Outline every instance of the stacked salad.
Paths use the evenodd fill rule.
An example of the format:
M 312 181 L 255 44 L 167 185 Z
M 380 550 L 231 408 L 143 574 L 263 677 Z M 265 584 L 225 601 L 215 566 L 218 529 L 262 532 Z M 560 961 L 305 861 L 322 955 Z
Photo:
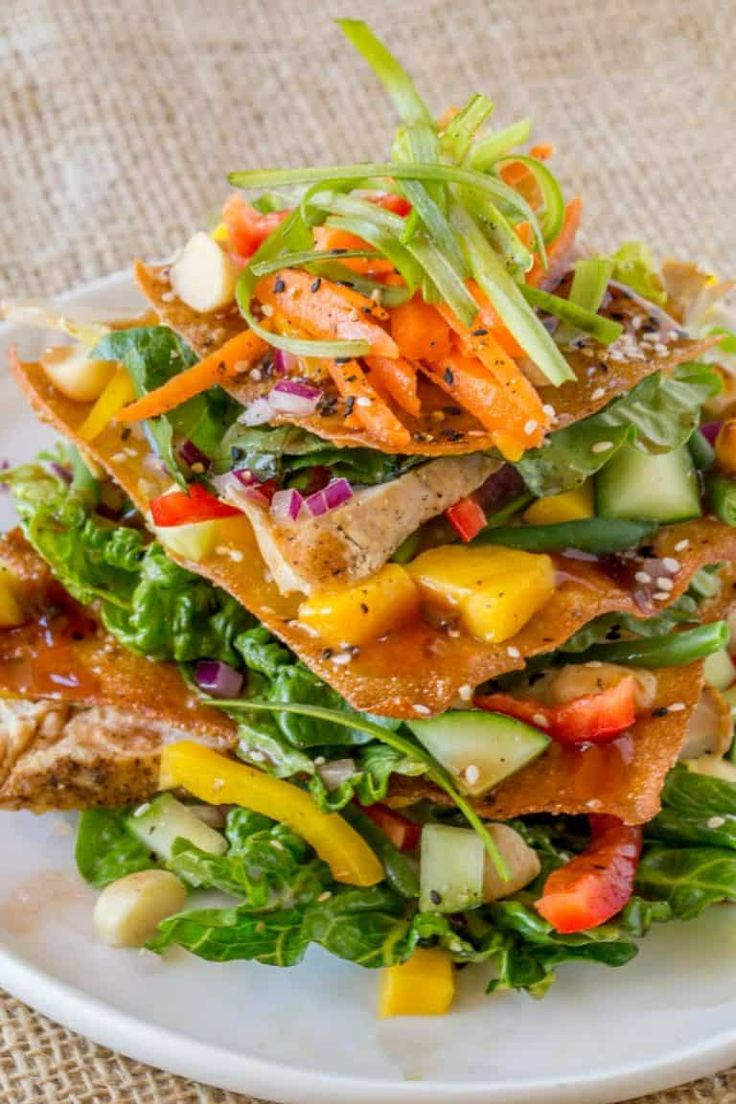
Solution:
M 163 953 L 174 944 L 205 958 L 296 965 L 312 944 L 381 974 L 381 1015 L 444 1013 L 452 1003 L 456 968 L 479 963 L 492 990 L 521 989 L 540 997 L 567 959 L 623 966 L 653 923 L 692 919 L 712 904 L 736 899 L 736 757 L 731 710 L 736 704 L 731 617 L 736 549 L 736 419 L 732 420 L 736 340 L 718 303 L 731 287 L 685 261 L 656 266 L 647 248 L 631 241 L 609 256 L 585 253 L 576 241 L 582 202 L 564 197 L 545 143 L 529 149 L 530 120 L 493 128 L 494 103 L 481 94 L 436 120 L 399 64 L 361 21 L 337 22 L 383 83 L 402 120 L 385 163 L 231 173 L 232 193 L 214 230 L 197 232 L 166 266 L 135 265 L 150 312 L 129 321 L 82 322 L 39 303 L 7 303 L 8 319 L 63 331 L 69 338 L 31 365 L 11 351 L 11 367 L 36 412 L 67 440 L 58 450 L 4 472 L 21 525 L 0 541 L 0 806 L 81 810 L 75 857 L 82 877 L 101 890 L 94 919 L 102 940 Z

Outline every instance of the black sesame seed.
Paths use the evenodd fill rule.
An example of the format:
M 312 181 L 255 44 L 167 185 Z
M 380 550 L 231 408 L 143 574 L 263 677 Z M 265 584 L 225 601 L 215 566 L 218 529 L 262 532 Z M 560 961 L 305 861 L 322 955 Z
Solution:
M 448 366 L 443 373 L 443 377 L 446 383 L 451 386 L 454 382 L 454 375 L 451 369 Z
M 345 413 L 347 417 L 352 413 L 355 403 L 355 396 L 350 396 L 346 399 L 345 406 Z
M 653 710 L 652 715 L 653 717 L 660 718 L 668 715 L 668 708 L 663 706 L 657 708 Z
M 437 905 L 441 904 L 442 900 L 442 896 L 439 892 L 435 890 L 430 890 L 430 899 L 433 904 Z
M 275 280 L 274 287 L 274 293 L 280 293 L 284 291 L 286 286 L 284 281 L 280 276 Z
M 325 648 L 322 652 L 322 658 L 326 660 L 331 658 L 333 654 L 333 650 L 329 648 Z
M 481 327 L 477 329 L 472 331 L 473 336 L 484 336 L 488 333 L 487 329 Z
M 316 293 L 319 289 L 321 285 L 321 277 L 317 277 L 311 285 L 310 290 L 312 293 Z

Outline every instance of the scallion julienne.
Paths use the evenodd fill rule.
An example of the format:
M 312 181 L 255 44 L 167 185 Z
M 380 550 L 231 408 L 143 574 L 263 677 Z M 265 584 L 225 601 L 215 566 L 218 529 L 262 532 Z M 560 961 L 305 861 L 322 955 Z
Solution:
M 490 134 L 476 142 L 469 154 L 467 161 L 468 166 L 481 172 L 488 170 L 497 161 L 515 147 L 529 141 L 532 129 L 532 119 L 524 118 L 511 124 L 502 130 Z
M 440 138 L 440 146 L 442 153 L 452 161 L 462 163 L 469 151 L 476 133 L 494 110 L 494 104 L 488 97 L 477 93 L 472 95 L 465 105 L 449 123 L 444 133 Z
M 565 204 L 562 190 L 555 176 L 543 162 L 536 158 L 521 154 L 514 154 L 507 157 L 501 158 L 493 165 L 493 172 L 499 172 L 504 164 L 520 163 L 529 171 L 534 178 L 542 197 L 543 213 L 540 219 L 540 224 L 545 242 L 549 243 L 558 235 L 564 222 Z
M 358 249 L 341 250 L 337 252 L 328 250 L 317 250 L 313 249 L 282 254 L 277 257 L 267 261 L 261 261 L 250 266 L 253 274 L 259 277 L 267 275 L 286 267 L 295 267 L 340 260 L 359 258 L 375 258 L 380 257 L 376 250 Z
M 597 312 L 603 300 L 613 269 L 613 263 L 609 258 L 601 257 L 582 258 L 576 262 L 568 301 L 592 313 Z M 559 327 L 555 336 L 559 344 L 565 344 L 574 338 L 579 329 L 570 323 L 566 322 Z
M 506 864 L 493 839 L 467 797 L 458 791 L 450 774 L 423 746 L 395 731 L 374 723 L 355 713 L 347 713 L 322 707 L 299 703 L 265 702 L 261 701 L 205 699 L 205 703 L 233 713 L 252 711 L 274 713 L 286 713 L 305 716 L 357 730 L 392 747 L 404 755 L 422 762 L 427 766 L 427 777 L 447 794 L 481 839 L 500 876 L 506 880 L 509 876 Z
M 564 299 L 544 290 L 526 285 L 520 285 L 520 291 L 529 304 L 567 322 L 591 336 L 602 345 L 609 345 L 623 333 L 623 325 L 620 323 L 587 310 L 568 300 Z

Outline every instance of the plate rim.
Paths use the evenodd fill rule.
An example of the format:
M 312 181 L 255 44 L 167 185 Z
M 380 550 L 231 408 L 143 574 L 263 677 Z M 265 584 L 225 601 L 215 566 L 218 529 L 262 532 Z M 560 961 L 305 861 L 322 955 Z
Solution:
M 136 1061 L 191 1079 L 232 1091 L 250 1093 L 294 1104 L 379 1104 L 395 1100 L 405 1104 L 446 1103 L 449 1098 L 456 1104 L 558 1104 L 608 1104 L 633 1096 L 660 1091 L 724 1068 L 736 1060 L 736 1024 L 708 1040 L 657 1058 L 562 1080 L 543 1076 L 511 1081 L 419 1081 L 347 1076 L 261 1058 L 205 1042 L 121 1010 L 56 977 L 0 943 L 0 984 L 13 996 L 67 1028 Z M 130 271 L 123 268 L 49 298 L 59 304 L 86 295 L 97 295 L 121 285 L 134 286 Z M 0 324 L 2 352 L 24 328 L 7 322 Z

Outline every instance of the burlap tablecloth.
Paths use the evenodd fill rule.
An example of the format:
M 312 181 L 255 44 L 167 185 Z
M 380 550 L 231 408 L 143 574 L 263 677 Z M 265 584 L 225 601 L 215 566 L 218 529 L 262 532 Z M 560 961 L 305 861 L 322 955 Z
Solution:
M 227 170 L 250 166 L 345 161 L 382 155 L 392 120 L 391 109 L 328 20 L 335 11 L 366 17 L 391 40 L 435 108 L 462 102 L 471 90 L 483 89 L 496 98 L 500 120 L 533 112 L 537 136 L 557 143 L 559 171 L 585 196 L 587 237 L 605 247 L 627 236 L 646 237 L 657 249 L 697 258 L 726 272 L 736 270 L 736 221 L 733 198 L 736 175 L 736 8 L 726 0 L 395 0 L 297 0 L 0 0 L 0 228 L 0 295 L 48 294 L 117 269 L 135 255 L 161 256 L 218 207 Z M 191 1104 L 245 1101 L 144 1067 L 74 1036 L 8 997 L 0 1002 L 0 1099 L 8 1104 Z M 736 1102 L 736 1071 L 646 1100 L 660 1104 Z

